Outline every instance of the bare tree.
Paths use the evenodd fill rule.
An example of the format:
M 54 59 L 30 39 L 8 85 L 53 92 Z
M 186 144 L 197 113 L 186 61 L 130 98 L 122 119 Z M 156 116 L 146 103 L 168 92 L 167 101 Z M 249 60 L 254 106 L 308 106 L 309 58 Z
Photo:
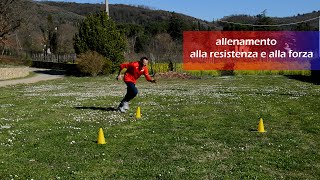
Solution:
M 1 0 L 0 3 L 0 41 L 1 41 L 6 38 L 6 36 L 15 31 L 21 24 L 21 19 L 20 14 L 17 9 L 17 7 L 21 0 Z
M 21 0 L 1 0 L 0 3 L 0 48 L 2 48 L 2 52 L 1 54 L 2 56 L 6 48 L 6 44 L 9 43 L 6 41 L 9 35 L 19 28 L 21 24 L 20 12 L 17 11 L 17 7 Z M 16 34 L 16 41 L 19 42 L 18 40 L 18 36 Z
M 57 28 L 58 34 L 58 53 L 61 54 L 65 54 L 74 53 L 73 44 L 73 38 L 77 30 L 75 29 L 77 28 L 69 24 L 62 24 Z
M 181 53 L 181 52 L 177 44 L 172 40 L 171 36 L 167 33 L 161 33 L 163 34 L 158 34 L 151 40 L 150 45 L 148 49 L 148 52 L 152 53 L 155 57 L 156 60 L 160 62 L 165 62 L 169 61 L 176 62 L 177 60 L 176 58 L 178 57 L 177 54 Z

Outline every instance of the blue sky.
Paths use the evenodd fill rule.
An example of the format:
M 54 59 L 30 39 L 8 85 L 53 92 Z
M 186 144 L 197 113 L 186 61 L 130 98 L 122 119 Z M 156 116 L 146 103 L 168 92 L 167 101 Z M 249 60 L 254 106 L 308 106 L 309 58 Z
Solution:
M 109 4 L 113 4 L 144 5 L 156 9 L 172 11 L 185 14 L 191 16 L 204 20 L 212 21 L 214 19 L 219 19 L 225 16 L 236 14 L 242 14 L 255 15 L 259 14 L 263 11 L 266 10 L 268 16 L 276 17 L 283 17 L 296 15 L 299 13 L 301 14 L 320 10 L 320 0 L 253 0 L 186 0 L 109 0 Z M 83 3 L 100 3 L 105 1 L 103 0 L 55 0 L 58 1 L 76 2 Z

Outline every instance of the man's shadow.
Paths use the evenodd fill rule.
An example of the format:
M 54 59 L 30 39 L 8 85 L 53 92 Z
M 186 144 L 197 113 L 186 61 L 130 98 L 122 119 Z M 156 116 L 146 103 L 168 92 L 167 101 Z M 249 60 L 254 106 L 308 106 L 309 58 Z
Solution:
M 94 110 L 109 111 L 117 111 L 117 108 L 111 107 L 100 107 L 86 106 L 77 106 L 73 108 L 78 109 L 89 109 Z

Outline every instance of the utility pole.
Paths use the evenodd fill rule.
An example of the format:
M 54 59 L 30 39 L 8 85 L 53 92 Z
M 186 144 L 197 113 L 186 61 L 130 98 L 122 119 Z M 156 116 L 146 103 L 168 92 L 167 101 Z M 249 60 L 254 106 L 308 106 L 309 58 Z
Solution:
M 105 0 L 106 12 L 109 17 L 109 7 L 108 0 Z

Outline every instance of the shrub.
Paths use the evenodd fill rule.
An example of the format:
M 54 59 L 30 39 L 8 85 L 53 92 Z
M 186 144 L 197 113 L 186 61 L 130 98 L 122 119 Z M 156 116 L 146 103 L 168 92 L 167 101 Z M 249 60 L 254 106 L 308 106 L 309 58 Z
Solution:
M 77 66 L 80 72 L 86 75 L 96 76 L 102 72 L 106 65 L 106 61 L 107 61 L 103 56 L 98 53 L 94 51 L 87 51 L 87 52 L 80 54 L 76 61 L 78 62 Z
M 104 74 L 104 75 L 113 73 L 113 64 L 111 60 L 107 58 L 104 58 L 105 60 L 103 67 L 102 74 Z

